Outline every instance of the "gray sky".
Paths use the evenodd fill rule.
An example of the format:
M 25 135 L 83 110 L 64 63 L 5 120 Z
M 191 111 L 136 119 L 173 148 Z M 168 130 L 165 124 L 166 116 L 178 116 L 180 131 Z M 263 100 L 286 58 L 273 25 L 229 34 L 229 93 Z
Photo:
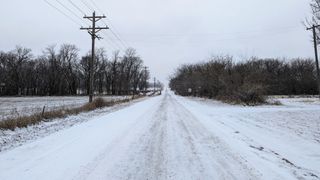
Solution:
M 119 35 L 123 42 L 119 42 L 110 31 L 100 34 L 106 39 L 101 41 L 96 45 L 106 48 L 110 53 L 116 49 L 123 49 L 127 46 L 134 47 L 150 68 L 152 75 L 164 82 L 179 64 L 196 62 L 204 60 L 212 55 L 233 55 L 237 60 L 253 56 L 266 57 L 313 57 L 313 49 L 310 40 L 310 32 L 306 31 L 302 23 L 310 14 L 309 1 L 305 0 L 209 0 L 94 0 L 72 0 L 80 9 L 89 15 L 92 11 L 89 7 L 96 9 L 98 14 L 102 11 L 109 18 L 104 22 L 111 23 L 111 27 Z M 67 0 L 58 0 L 65 6 L 72 10 L 78 17 L 72 14 L 55 0 L 47 0 L 77 22 L 72 21 L 55 9 L 51 7 L 43 0 L 12 0 L 2 2 L 0 8 L 0 15 L 1 19 L 0 26 L 0 49 L 5 51 L 13 49 L 18 44 L 32 49 L 35 55 L 39 55 L 46 46 L 54 44 L 70 43 L 75 44 L 80 48 L 82 55 L 90 50 L 90 36 L 85 32 L 79 30 L 80 24 L 86 25 L 86 20 L 82 20 L 83 13 L 78 10 Z M 99 7 L 95 7 L 94 2 Z

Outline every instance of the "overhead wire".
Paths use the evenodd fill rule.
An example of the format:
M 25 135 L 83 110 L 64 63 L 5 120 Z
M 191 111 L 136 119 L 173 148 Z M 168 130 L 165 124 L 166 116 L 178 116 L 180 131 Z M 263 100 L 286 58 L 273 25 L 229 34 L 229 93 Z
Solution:
M 50 6 L 62 14 L 70 20 L 76 24 L 80 26 L 81 26 L 81 23 L 77 22 L 76 20 L 72 18 L 64 12 L 51 3 L 46 0 L 42 0 L 45 2 Z
M 65 5 L 58 0 L 54 0 L 73 15 L 78 18 L 82 23 L 83 21 L 83 19 L 78 16 L 75 12 Z
M 81 1 L 90 11 L 94 11 L 94 10 L 86 1 L 82 0 Z M 70 0 L 68 1 L 71 1 L 70 3 L 72 2 L 72 4 L 78 8 L 76 9 L 80 9 L 78 10 L 83 13 L 85 12 L 74 3 L 72 1 Z M 113 46 L 111 47 L 115 50 L 116 49 L 115 46 L 119 46 L 115 43 L 111 41 L 113 40 L 110 40 L 112 44 L 108 46 Z M 101 32 L 106 35 L 108 37 L 109 37 L 107 33 L 104 31 Z M 103 38 L 105 42 L 110 43 L 110 42 Z
M 90 0 L 94 7 L 95 6 L 96 7 L 99 12 L 100 10 L 100 13 L 104 13 L 103 12 L 93 0 Z
M 120 42 L 122 46 L 127 49 L 129 46 L 120 36 L 120 34 L 115 27 L 109 18 L 107 18 L 109 22 L 108 24 L 103 18 L 102 22 L 105 24 L 110 26 L 110 30 L 109 28 L 110 31 L 116 39 Z M 103 10 L 101 10 L 97 4 L 98 3 L 96 3 L 92 0 L 90 0 L 90 1 L 95 8 L 101 13 L 104 14 Z
M 82 24 L 77 21 L 69 15 L 59 8 L 53 4 L 46 0 L 43 1 L 45 2 L 50 6 L 62 14 L 70 20 L 77 25 L 82 26 Z M 57 0 L 55 1 L 61 5 L 59 6 L 61 6 L 68 11 L 78 18 L 82 23 L 84 22 L 85 24 L 89 26 L 89 24 L 88 23 L 84 21 L 85 20 L 81 18 L 74 12 L 64 4 L 61 2 Z M 104 41 L 108 42 L 108 46 L 109 46 L 115 51 L 119 48 L 116 48 L 113 44 L 115 43 L 111 44 L 106 40 Z M 77 9 L 81 12 L 85 12 L 79 7 Z M 69 0 L 70 4 L 72 2 L 74 5 L 75 6 L 77 5 L 75 4 L 70 0 Z
M 86 1 L 82 0 L 81 0 L 82 4 L 86 7 L 91 11 L 95 11 L 94 8 L 89 5 Z M 113 44 L 119 48 L 122 49 L 121 46 L 119 46 L 116 42 L 112 40 L 113 39 L 109 37 L 109 35 L 104 31 L 101 32 L 104 34 L 109 38 L 110 38 L 110 39 L 111 43 Z M 103 41 L 105 41 L 109 43 L 110 43 L 110 42 L 109 42 L 105 40 Z
M 109 40 L 108 42 L 105 38 L 101 39 L 105 41 L 104 42 L 102 41 L 98 41 L 96 42 L 102 45 L 107 46 L 109 47 L 107 48 L 112 50 L 110 51 L 115 51 L 120 50 L 111 44 L 110 44 Z
M 278 28 L 275 32 L 273 29 L 260 31 L 258 30 L 253 30 L 241 32 L 237 32 L 223 33 L 223 35 L 233 35 L 246 34 L 250 34 L 250 36 L 248 37 L 240 37 L 220 39 L 216 39 L 213 41 L 222 41 L 239 40 L 243 40 L 248 39 L 257 38 L 257 34 L 252 34 L 255 33 L 262 33 L 258 36 L 262 38 L 264 37 L 262 36 L 271 35 L 277 35 L 281 33 L 286 33 L 296 29 L 298 27 L 285 27 L 281 28 Z M 105 36 L 109 38 L 108 40 L 104 39 L 104 41 L 115 50 L 116 49 L 124 50 L 123 48 L 127 49 L 128 47 L 127 43 L 122 40 L 116 31 L 115 27 L 114 27 L 111 22 L 108 18 L 109 23 L 108 23 L 102 19 L 102 21 L 105 25 L 110 24 L 111 29 L 109 29 L 111 33 L 118 41 L 116 41 L 112 38 L 111 38 L 109 34 L 104 31 L 102 31 Z M 48 0 L 44 0 L 44 2 L 62 14 L 74 23 L 80 26 L 83 26 L 79 22 L 60 9 L 52 3 L 51 4 Z M 73 16 L 77 17 L 81 22 L 85 22 L 86 25 L 89 25 L 72 10 L 60 1 L 59 0 L 55 0 L 56 2 L 66 10 L 70 12 Z M 157 37 L 165 37 L 165 36 L 173 38 L 177 38 L 181 36 L 186 36 L 187 34 L 161 34 L 163 35 L 157 35 Z M 71 0 L 68 0 L 69 3 L 81 13 L 85 15 L 85 11 L 84 11 L 75 3 Z M 218 35 L 220 36 L 222 34 L 214 33 L 205 33 L 201 34 L 189 34 L 187 35 L 191 36 L 200 35 L 209 36 Z M 94 10 L 86 1 L 82 0 L 81 1 L 90 11 L 94 11 Z M 104 13 L 102 11 L 96 3 L 92 0 L 90 0 L 94 7 L 102 13 Z M 263 33 L 267 31 L 267 33 Z
M 115 43 L 115 42 L 109 35 L 106 31 L 101 32 L 107 37 L 108 37 L 110 41 L 115 45 L 116 45 L 118 49 L 124 52 L 126 50 L 122 49 L 124 48 L 122 47 L 117 43 Z M 103 40 L 109 43 L 111 43 L 107 41 L 106 41 L 103 37 Z
M 95 9 L 90 6 L 89 5 L 86 1 L 82 0 L 81 0 L 82 4 L 83 4 L 91 11 L 95 11 L 93 10 Z
M 86 14 L 82 9 L 71 0 L 68 0 L 71 5 L 73 6 L 80 12 L 84 15 Z
M 112 29 L 115 29 L 111 23 L 110 24 L 110 28 L 111 26 L 110 31 L 119 41 L 125 48 L 126 48 L 130 47 L 116 34 L 120 34 L 118 33 L 117 33 Z

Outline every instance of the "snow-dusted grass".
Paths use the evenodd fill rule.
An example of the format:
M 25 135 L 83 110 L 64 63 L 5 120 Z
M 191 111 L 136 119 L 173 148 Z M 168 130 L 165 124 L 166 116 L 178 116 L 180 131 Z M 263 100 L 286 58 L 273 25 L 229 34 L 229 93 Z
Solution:
M 14 118 L 24 116 L 40 113 L 42 112 L 44 105 L 46 111 L 50 111 L 63 109 L 80 107 L 88 102 L 88 96 L 63 96 L 61 97 L 0 97 L 0 121 L 10 118 Z M 106 96 L 103 97 L 106 101 L 117 100 L 128 98 L 127 96 Z
M 299 97 L 301 96 L 288 97 L 282 96 L 284 97 L 273 96 L 275 97 L 270 97 L 271 101 L 280 101 L 284 106 L 291 107 L 309 107 L 316 106 L 316 107 L 320 106 L 320 98 L 318 97 L 311 96 L 309 97 Z
M 101 108 L 102 109 L 97 109 L 90 112 L 85 112 L 75 115 L 71 115 L 63 118 L 59 118 L 53 119 L 49 121 L 43 121 L 39 123 L 22 128 L 16 128 L 14 131 L 10 130 L 0 130 L 0 152 L 6 150 L 19 146 L 27 142 L 46 136 L 53 133 L 73 126 L 87 121 L 93 117 L 97 118 L 102 115 L 105 115 L 128 106 L 135 103 L 140 101 L 144 99 L 135 99 L 135 100 L 123 103 L 118 104 L 114 104 L 114 106 Z M 126 99 L 129 97 L 116 97 L 120 100 Z

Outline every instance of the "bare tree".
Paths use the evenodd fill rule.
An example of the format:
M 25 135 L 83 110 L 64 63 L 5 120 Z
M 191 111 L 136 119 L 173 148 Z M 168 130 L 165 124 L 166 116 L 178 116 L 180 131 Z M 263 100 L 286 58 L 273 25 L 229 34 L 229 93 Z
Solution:
M 7 85 L 10 90 L 9 94 L 21 95 L 23 94 L 22 90 L 23 91 L 25 87 L 25 84 L 23 84 L 23 67 L 26 62 L 30 60 L 32 56 L 31 53 L 31 49 L 29 49 L 17 46 L 16 49 L 8 53 L 7 56 L 8 74 L 7 74 L 10 78 Z
M 111 78 L 110 76 L 111 82 L 110 81 L 111 85 L 111 94 L 114 95 L 115 95 L 117 91 L 118 93 L 118 85 L 117 87 L 116 83 L 119 79 L 120 70 L 119 69 L 119 64 L 120 54 L 119 56 L 120 52 L 119 51 L 115 51 L 113 54 L 113 58 L 111 63 L 110 64 L 110 74 Z
M 66 84 L 68 92 L 66 94 L 75 95 L 77 91 L 77 89 L 76 87 L 78 82 L 77 81 L 76 73 L 78 61 L 79 61 L 78 56 L 78 48 L 74 45 L 67 44 L 63 44 L 60 49 L 59 54 L 59 58 L 61 62 L 62 70 L 64 77 L 64 83 Z
M 229 101 L 242 101 L 248 103 L 254 103 L 263 101 L 263 95 L 317 94 L 317 86 L 315 66 L 311 59 L 293 59 L 289 60 L 269 59 L 265 59 L 253 58 L 245 62 L 237 63 L 232 63 L 232 58 L 227 56 L 228 57 L 213 57 L 209 62 L 189 65 L 184 65 L 178 68 L 176 72 L 172 77 L 170 81 L 170 88 L 180 95 L 184 95 L 203 96 L 211 98 L 216 98 Z
M 43 52 L 41 56 L 34 58 L 31 53 L 30 49 L 19 47 L 12 51 L 6 52 L 0 52 L 0 95 L 67 95 L 86 94 L 88 91 L 88 63 L 91 58 L 91 52 L 80 58 L 78 54 L 79 50 L 75 45 L 67 44 L 63 44 L 57 52 L 55 45 L 48 46 Z M 112 61 L 109 61 L 105 49 L 101 48 L 97 50 L 94 66 L 94 88 L 96 93 L 103 94 L 127 94 L 138 93 L 138 87 L 144 82 L 150 77 L 146 74 L 142 71 L 143 62 L 134 49 L 128 49 L 122 58 L 117 50 L 113 55 Z
M 310 4 L 311 9 L 312 13 L 312 15 L 311 19 L 306 21 L 308 25 L 319 25 L 320 23 L 319 24 L 320 20 L 320 0 L 312 0 Z

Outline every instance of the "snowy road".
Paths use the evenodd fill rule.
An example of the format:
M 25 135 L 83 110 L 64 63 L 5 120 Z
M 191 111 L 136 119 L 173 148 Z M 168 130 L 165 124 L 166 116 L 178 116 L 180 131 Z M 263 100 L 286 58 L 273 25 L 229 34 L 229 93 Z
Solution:
M 320 107 L 317 105 L 305 107 L 279 107 L 265 106 L 253 108 L 227 105 L 220 103 L 210 103 L 192 99 L 175 96 L 170 92 L 165 92 L 162 96 L 154 97 L 109 114 L 96 117 L 89 121 L 61 131 L 11 150 L 0 153 L 0 179 L 8 180 L 13 179 L 30 179 L 34 180 L 57 179 L 147 179 L 267 179 L 320 179 Z

